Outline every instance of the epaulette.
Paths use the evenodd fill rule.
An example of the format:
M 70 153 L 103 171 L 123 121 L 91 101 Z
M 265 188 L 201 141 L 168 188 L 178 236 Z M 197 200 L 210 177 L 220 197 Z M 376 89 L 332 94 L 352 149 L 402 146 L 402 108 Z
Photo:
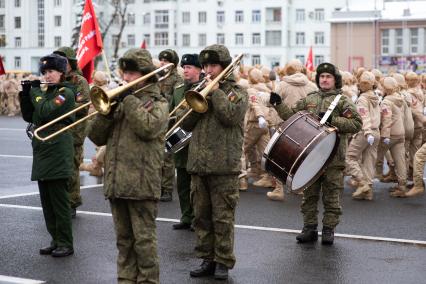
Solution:
M 65 87 L 61 87 L 58 91 L 62 93 L 64 92 L 66 88 Z
M 184 83 L 181 84 L 176 86 L 175 89 L 179 89 L 178 88 L 184 87 Z

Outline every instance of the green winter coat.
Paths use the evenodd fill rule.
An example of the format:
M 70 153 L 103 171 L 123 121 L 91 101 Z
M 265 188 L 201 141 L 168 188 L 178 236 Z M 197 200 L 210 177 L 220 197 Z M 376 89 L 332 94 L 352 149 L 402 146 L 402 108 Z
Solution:
M 345 158 L 346 148 L 348 143 L 347 138 L 347 134 L 358 133 L 362 127 L 362 120 L 357 111 L 356 107 L 348 97 L 342 95 L 336 107 L 331 115 L 332 118 L 331 125 L 335 126 L 338 130 L 340 141 L 337 152 L 332 161 L 328 167 L 345 168 Z M 287 120 L 289 118 L 295 113 L 299 111 L 306 110 L 314 114 L 318 115 L 322 112 L 325 112 L 338 93 L 337 89 L 327 92 L 319 91 L 308 94 L 308 96 L 298 101 L 294 108 L 290 108 L 283 103 L 275 107 L 279 115 L 283 120 Z
M 209 104 L 207 112 L 202 114 L 192 112 L 182 124 L 182 128 L 187 131 L 192 131 L 192 137 L 189 146 L 189 152 L 187 166 L 187 172 L 200 175 L 220 175 L 239 174 L 243 139 L 243 121 L 248 105 L 247 94 L 245 90 L 236 84 L 234 80 L 230 78 L 219 85 L 219 89 L 212 92 L 207 98 Z
M 71 133 L 67 131 L 49 140 L 42 142 L 35 137 L 32 139 L 33 155 L 33 160 L 31 180 L 48 180 L 68 178 L 72 175 L 74 154 L 73 141 Z M 45 93 L 39 88 L 33 87 L 30 92 L 31 99 L 34 109 L 32 121 L 37 128 L 75 108 L 75 95 L 70 87 L 66 82 L 61 84 L 49 86 Z M 67 125 L 71 124 L 74 120 L 74 115 L 72 115 L 41 132 L 39 136 L 44 137 Z
M 165 97 L 169 104 L 170 104 L 172 97 L 173 92 L 175 87 L 183 83 L 183 78 L 178 74 L 177 69 L 178 68 L 174 68 L 171 72 L 170 76 L 163 80 L 159 83 L 161 94 Z
M 113 113 L 106 116 L 98 114 L 89 125 L 88 136 L 97 146 L 106 145 L 104 181 L 104 193 L 106 198 L 110 199 L 119 198 L 137 200 L 159 200 L 161 188 L 161 172 L 165 147 L 164 137 L 168 122 L 168 103 L 160 94 L 159 87 L 155 84 L 133 95 L 128 95 L 116 108 Z

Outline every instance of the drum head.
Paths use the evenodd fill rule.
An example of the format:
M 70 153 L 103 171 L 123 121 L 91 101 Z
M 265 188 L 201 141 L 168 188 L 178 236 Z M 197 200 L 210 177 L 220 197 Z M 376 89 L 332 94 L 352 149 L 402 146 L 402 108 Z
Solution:
M 311 151 L 306 157 L 302 163 L 297 170 L 293 177 L 290 189 L 294 191 L 299 190 L 304 187 L 308 186 L 309 184 L 322 169 L 326 164 L 328 160 L 334 149 L 337 142 L 337 133 L 333 131 L 318 143 Z

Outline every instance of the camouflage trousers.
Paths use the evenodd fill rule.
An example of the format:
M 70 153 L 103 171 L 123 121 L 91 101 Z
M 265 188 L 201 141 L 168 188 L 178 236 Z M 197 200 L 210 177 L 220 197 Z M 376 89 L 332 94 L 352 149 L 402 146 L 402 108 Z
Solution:
M 69 186 L 68 186 L 70 197 L 70 202 L 71 208 L 76 208 L 81 205 L 82 205 L 82 200 L 80 192 L 80 174 L 79 167 L 83 160 L 83 145 L 74 145 L 74 157 L 73 161 L 74 165 L 73 169 L 73 173 L 69 180 Z
M 227 175 L 221 176 L 209 175 L 205 176 L 191 175 L 191 201 L 193 205 L 194 213 L 194 221 L 193 223 L 197 237 L 197 241 L 195 249 L 197 257 L 214 261 L 223 264 L 229 268 L 233 268 L 236 261 L 234 253 L 234 233 L 235 211 L 239 196 L 238 175 Z
M 162 169 L 161 188 L 161 192 L 167 192 L 172 193 L 173 189 L 174 182 L 175 176 L 175 170 L 173 154 L 169 153 L 165 153 L 164 155 L 164 159 Z
M 413 177 L 414 185 L 417 187 L 424 187 L 423 182 L 423 177 L 424 169 L 426 161 L 426 144 L 423 144 L 419 150 L 416 153 L 414 157 L 413 168 Z
M 340 203 L 340 196 L 343 189 L 343 169 L 337 168 L 328 168 L 320 177 L 316 182 L 303 191 L 304 193 L 301 207 L 301 211 L 303 215 L 304 225 L 318 225 L 318 202 L 322 191 L 322 199 L 324 210 L 322 222 L 323 226 L 334 228 L 339 224 L 339 217 L 342 213 L 342 209 Z
M 156 225 L 155 220 L 157 216 L 157 201 L 145 200 L 111 199 L 110 203 L 117 241 L 118 255 L 117 263 L 118 283 L 159 283 L 159 261 L 157 253 L 157 244 Z

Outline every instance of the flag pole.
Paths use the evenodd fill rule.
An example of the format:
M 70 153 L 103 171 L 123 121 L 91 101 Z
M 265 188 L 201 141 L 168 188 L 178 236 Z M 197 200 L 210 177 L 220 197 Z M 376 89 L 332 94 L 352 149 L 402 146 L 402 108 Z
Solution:
M 106 71 L 110 81 L 111 81 L 111 73 L 109 67 L 109 66 L 106 55 L 105 51 L 102 47 L 102 56 L 104 63 Z

